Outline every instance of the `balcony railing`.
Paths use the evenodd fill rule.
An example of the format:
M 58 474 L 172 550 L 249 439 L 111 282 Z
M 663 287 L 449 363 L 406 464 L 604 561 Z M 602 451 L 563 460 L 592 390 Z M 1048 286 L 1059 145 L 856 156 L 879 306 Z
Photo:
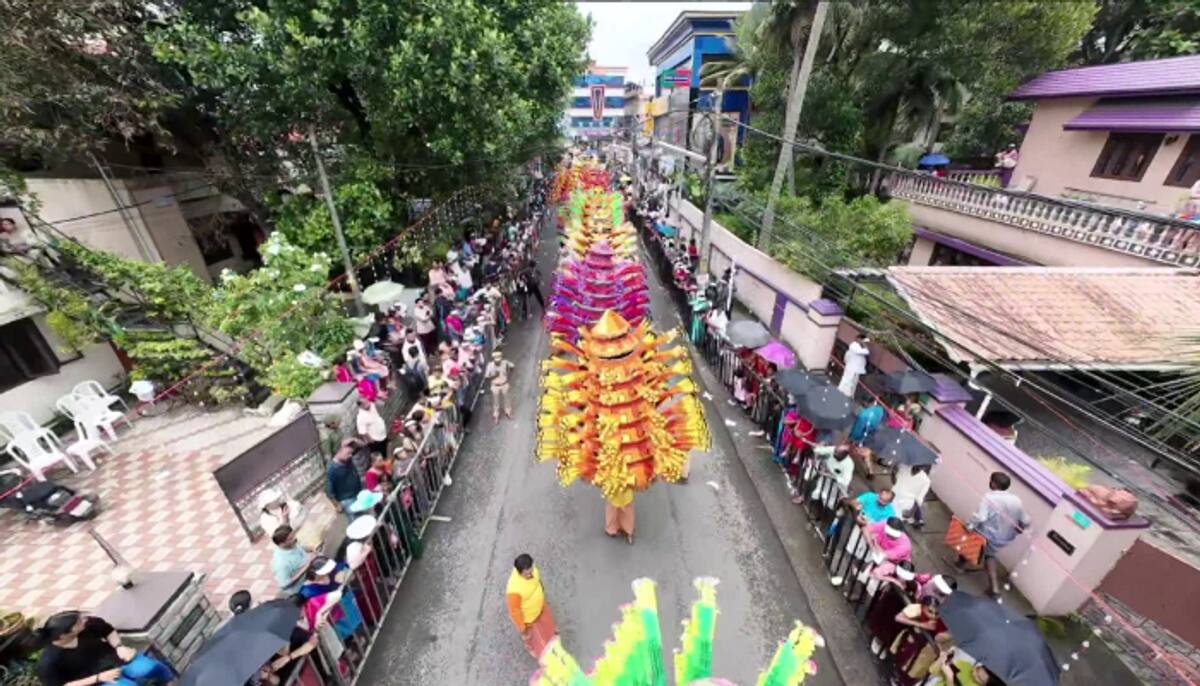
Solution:
M 1200 224 L 1121 209 L 1096 207 L 1081 203 L 990 187 L 955 178 L 943 179 L 916 173 L 892 173 L 885 184 L 893 196 L 921 204 L 1007 224 L 1020 228 L 1129 254 L 1175 266 L 1195 267 L 1200 262 Z

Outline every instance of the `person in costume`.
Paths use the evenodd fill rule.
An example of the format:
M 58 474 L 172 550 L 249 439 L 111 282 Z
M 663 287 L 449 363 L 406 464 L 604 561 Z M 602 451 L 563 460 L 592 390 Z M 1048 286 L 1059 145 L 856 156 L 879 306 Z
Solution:
M 560 483 L 566 486 L 578 478 L 598 486 L 606 501 L 605 532 L 612 536 L 624 533 L 629 542 L 633 542 L 634 495 L 658 479 L 676 483 L 684 476 L 689 450 L 708 446 L 708 433 L 695 385 L 689 377 L 692 368 L 685 347 L 674 345 L 675 331 L 663 337 L 652 333 L 644 320 L 635 327 L 613 310 L 606 310 L 594 326 L 581 328 L 578 344 L 556 335 L 552 342 L 553 357 L 545 363 L 544 392 L 539 415 L 538 460 L 556 460 Z
M 608 501 L 605 502 L 605 533 L 612 538 L 624 534 L 629 545 L 634 543 L 635 515 L 635 509 L 632 496 L 627 505 L 617 506 Z
M 540 573 L 529 554 L 523 553 L 516 557 L 513 570 L 510 574 L 506 588 L 506 605 L 511 619 L 521 636 L 527 651 L 536 659 L 540 659 L 548 643 L 557 637 L 557 630 L 552 613 L 546 600 Z

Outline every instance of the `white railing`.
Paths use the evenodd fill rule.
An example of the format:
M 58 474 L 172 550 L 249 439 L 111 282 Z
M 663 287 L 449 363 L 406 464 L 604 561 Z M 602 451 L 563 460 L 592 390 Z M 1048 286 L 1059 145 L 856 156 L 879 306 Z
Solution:
M 888 177 L 886 184 L 892 196 L 921 204 L 1007 224 L 1019 228 L 1105 248 L 1176 266 L 1194 267 L 1200 264 L 1200 224 L 1123 210 L 1092 207 L 1078 203 L 916 174 L 895 173 Z

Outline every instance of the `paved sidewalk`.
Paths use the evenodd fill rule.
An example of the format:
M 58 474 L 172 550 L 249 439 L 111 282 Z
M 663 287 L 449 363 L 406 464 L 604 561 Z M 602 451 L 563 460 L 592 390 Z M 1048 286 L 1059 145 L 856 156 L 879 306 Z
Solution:
M 139 571 L 186 570 L 206 574 L 205 589 L 214 605 L 222 610 L 231 592 L 246 588 L 258 599 L 274 595 L 274 583 L 270 568 L 271 551 L 267 541 L 249 542 L 211 471 L 270 433 L 266 418 L 244 414 L 240 409 L 204 412 L 188 407 L 167 414 L 136 419 L 131 428 L 119 423 L 115 455 L 96 455 L 97 470 L 74 475 L 64 469 L 54 471 L 49 477 L 80 492 L 100 495 L 101 509 L 95 520 L 64 527 L 29 520 L 14 511 L 0 510 L 0 538 L 4 543 L 4 554 L 0 559 L 0 607 L 37 617 L 68 608 L 94 609 L 116 588 L 110 575 L 112 563 L 87 532 L 93 527 Z M 332 510 L 322 496 L 305 504 L 320 522 L 332 519 Z

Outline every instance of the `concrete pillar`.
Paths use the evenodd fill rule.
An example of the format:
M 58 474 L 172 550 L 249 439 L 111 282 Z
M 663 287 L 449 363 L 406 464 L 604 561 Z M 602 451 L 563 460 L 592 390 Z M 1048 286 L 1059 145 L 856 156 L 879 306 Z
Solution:
M 928 266 L 931 261 L 935 245 L 933 241 L 923 237 L 916 237 L 907 264 L 909 266 Z
M 797 353 L 804 368 L 814 371 L 826 369 L 836 339 L 837 331 L 843 315 L 843 310 L 837 303 L 826 299 L 817 299 L 810 303 L 805 317 L 800 323 L 804 333 L 792 340 L 798 341 Z

